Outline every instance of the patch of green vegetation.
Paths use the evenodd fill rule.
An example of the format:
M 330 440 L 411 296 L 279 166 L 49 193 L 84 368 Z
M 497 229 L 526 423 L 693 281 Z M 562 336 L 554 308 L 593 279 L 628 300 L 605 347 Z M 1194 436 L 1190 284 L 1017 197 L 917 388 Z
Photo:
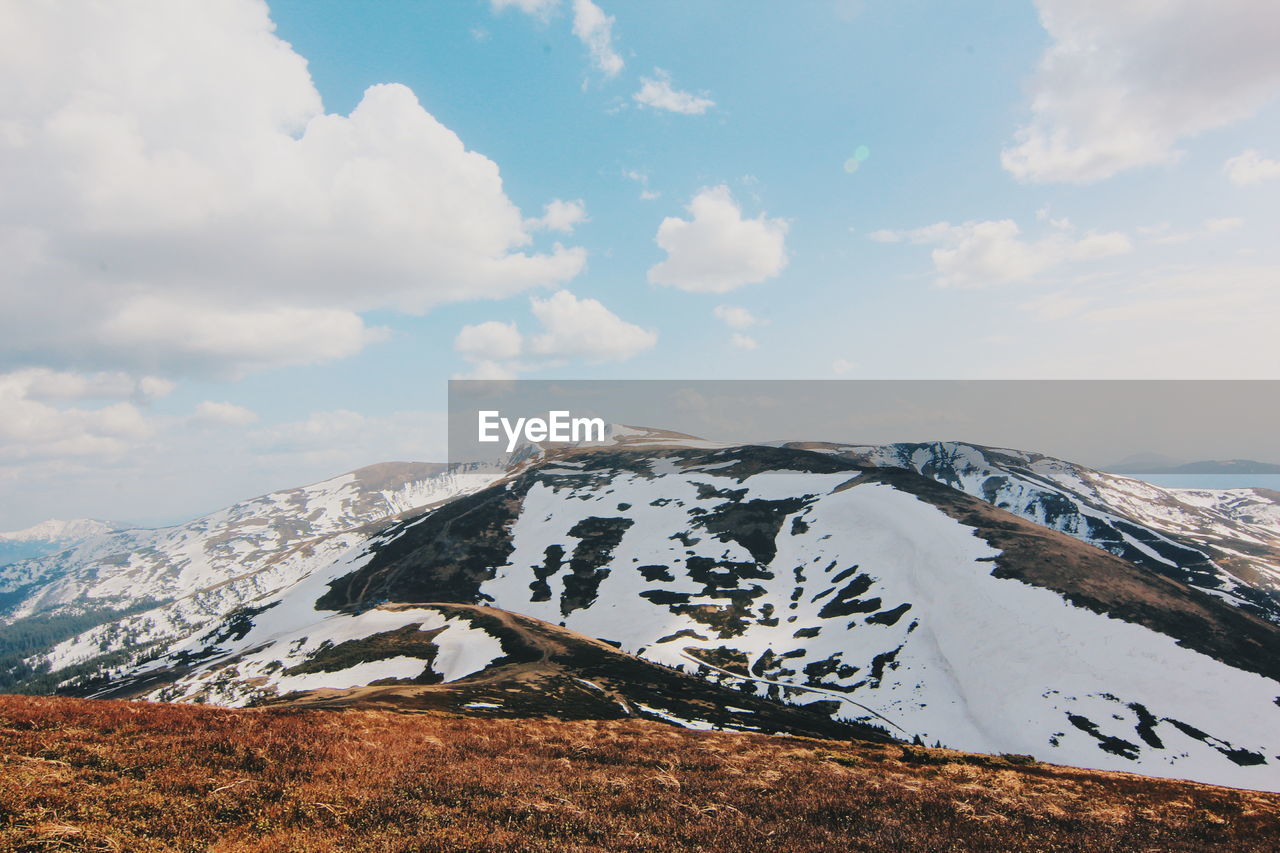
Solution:
M 46 652 L 56 645 L 91 629 L 125 617 L 161 606 L 164 602 L 144 599 L 124 608 L 85 608 L 40 614 L 21 618 L 0 627 L 0 692 L 40 695 L 51 694 L 56 684 L 70 676 L 61 674 L 77 668 L 77 675 L 88 674 L 93 668 L 90 662 L 53 673 L 46 664 L 30 665 L 26 659 Z M 125 653 L 125 657 L 136 652 L 136 648 Z
M 346 670 L 361 663 L 376 661 L 399 656 L 421 658 L 424 664 L 424 674 L 415 679 L 415 683 L 439 683 L 443 678 L 430 668 L 439 650 L 433 641 L 444 629 L 423 630 L 414 623 L 401 628 L 335 644 L 326 641 L 303 662 L 284 670 L 285 675 L 298 675 Z

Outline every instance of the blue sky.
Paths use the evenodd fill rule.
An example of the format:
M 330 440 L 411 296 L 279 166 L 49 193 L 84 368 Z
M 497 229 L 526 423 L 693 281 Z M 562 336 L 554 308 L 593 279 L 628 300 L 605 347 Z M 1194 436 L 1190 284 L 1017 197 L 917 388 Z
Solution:
M 156 2 L 113 13 L 34 8 L 5 1 L 0 176 L 12 189 L 0 205 L 0 248 L 14 261 L 0 288 L 0 530 L 60 514 L 166 521 L 382 459 L 440 457 L 446 380 L 462 376 L 682 378 L 1277 378 L 1280 263 L 1275 239 L 1280 181 L 1280 64 L 1268 37 L 1280 24 L 1274 5 L 1254 2 L 1142 4 L 1055 0 L 998 3 L 501 0 L 466 2 Z

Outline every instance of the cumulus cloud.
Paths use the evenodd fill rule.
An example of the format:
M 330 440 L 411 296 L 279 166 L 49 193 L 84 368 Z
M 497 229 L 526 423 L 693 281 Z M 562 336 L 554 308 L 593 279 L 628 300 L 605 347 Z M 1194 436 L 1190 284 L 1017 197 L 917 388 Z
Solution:
M 686 208 L 692 217 L 688 220 L 672 217 L 663 219 L 656 236 L 656 244 L 667 252 L 667 258 L 649 270 L 647 279 L 652 283 L 672 286 L 691 292 L 722 293 L 778 275 L 786 265 L 785 238 L 789 227 L 783 219 L 767 219 L 764 214 L 752 219 L 744 219 L 740 207 L 725 185 L 700 190 Z
M 7 473 L 17 477 L 17 470 L 73 461 L 80 466 L 113 466 L 129 455 L 146 453 L 158 436 L 170 442 L 185 426 L 247 426 L 259 420 L 255 413 L 234 403 L 203 401 L 186 416 L 163 416 L 148 412 L 148 403 L 171 392 L 174 383 L 154 377 L 137 378 L 114 372 L 82 374 L 31 367 L 0 374 L 0 467 L 8 466 Z
M 359 315 L 343 309 L 293 306 L 241 309 L 220 305 L 205 298 L 187 298 L 157 294 L 123 302 L 96 330 L 95 344 L 112 352 L 127 352 L 132 362 L 179 372 L 200 372 L 216 364 L 220 373 L 237 375 L 250 370 L 336 360 L 356 354 L 368 344 L 385 338 L 385 329 L 366 326 Z
M 642 105 L 657 109 L 688 115 L 701 115 L 714 105 L 714 100 L 672 88 L 670 74 L 662 69 L 655 68 L 655 78 L 641 77 L 641 88 L 633 95 L 633 99 Z
M 544 216 L 526 221 L 526 226 L 531 230 L 548 230 L 569 233 L 580 223 L 587 221 L 585 204 L 582 200 L 566 201 L 555 199 L 544 206 Z
M 252 1 L 146 0 L 124 5 L 11 4 L 0 41 L 0 251 L 8 266 L 0 291 L 0 359 L 69 367 L 88 364 L 148 373 L 236 371 L 341 358 L 380 338 L 359 315 L 374 308 L 418 312 L 449 301 L 507 296 L 528 288 L 566 282 L 582 270 L 584 252 L 560 246 L 537 252 L 520 210 L 505 196 L 498 167 L 434 118 L 404 85 L 373 85 L 349 116 L 326 114 L 303 59 L 275 35 L 264 4 Z
M 531 310 L 545 330 L 530 341 L 530 351 L 536 355 L 558 358 L 577 357 L 593 361 L 611 361 L 628 359 L 656 345 L 657 334 L 621 319 L 597 300 L 588 298 L 579 299 L 568 291 L 562 290 L 545 299 L 532 298 Z
M 938 246 L 930 252 L 939 285 L 967 288 L 979 288 L 995 284 L 1028 279 L 1061 264 L 1097 259 L 1130 252 L 1132 245 L 1130 239 L 1121 232 L 1089 233 L 1075 238 L 1069 226 L 1064 222 L 1052 233 L 1038 240 L 1028 241 L 1022 238 L 1019 226 L 1011 220 L 965 222 L 959 225 L 942 222 L 921 228 L 903 231 L 881 230 L 868 235 L 871 240 L 886 243 L 903 242 Z
M 13 387 L 21 389 L 23 396 L 29 399 L 43 401 L 94 400 L 129 400 L 140 403 L 167 396 L 176 387 L 172 381 L 153 376 L 135 377 L 123 372 L 116 371 L 85 374 L 41 368 L 27 368 L 5 374 L 2 379 Z
M 1250 149 L 1226 161 L 1223 168 L 1230 182 L 1238 186 L 1252 185 L 1272 180 L 1280 179 L 1280 161 L 1265 158 L 1256 150 Z
M 454 377 L 464 379 L 510 379 L 521 373 L 552 363 L 574 358 L 597 362 L 625 360 L 653 347 L 657 339 L 657 334 L 620 318 L 595 299 L 577 297 L 569 291 L 562 290 L 544 299 L 532 297 L 529 308 L 543 331 L 530 336 L 522 335 L 516 324 L 493 321 L 463 327 L 455 340 L 455 350 L 471 363 L 470 370 Z
M 1275 49 L 1275 33 L 1280 31 L 1280 4 L 1250 0 L 1223 0 L 1213 3 L 1190 0 L 1117 4 L 1106 0 L 1037 0 L 1041 21 L 1051 40 L 1031 86 L 1030 121 L 1018 131 L 1015 144 L 1002 151 L 1002 165 L 1021 181 L 1089 182 L 1105 178 L 1130 167 L 1169 162 L 1180 156 L 1176 146 L 1180 139 L 1251 116 L 1280 92 L 1280 52 Z
M 592 61 L 596 68 L 608 77 L 616 76 L 624 66 L 624 61 L 614 48 L 613 43 L 612 28 L 615 19 L 605 14 L 602 9 L 590 0 L 573 0 L 573 34 L 588 48 Z
M 738 330 L 745 330 L 761 322 L 758 318 L 753 315 L 748 309 L 739 306 L 719 305 L 713 309 L 714 316 L 731 328 Z
M 739 333 L 734 333 L 731 337 L 730 342 L 734 347 L 745 350 L 754 350 L 758 348 L 758 342 L 752 337 Z
M 17 371 L 0 375 L 0 462 L 9 464 L 47 458 L 115 457 L 135 443 L 151 436 L 155 429 L 139 408 L 131 402 L 116 402 L 93 409 L 77 407 L 61 408 L 53 403 L 81 398 L 121 396 L 121 389 L 100 388 L 83 393 L 95 381 L 95 377 L 77 377 L 67 374 L 36 371 Z
M 191 423 L 219 426 L 248 426 L 258 421 L 258 415 L 250 409 L 228 402 L 203 401 L 198 405 L 190 419 Z
M 507 324 L 496 321 L 490 321 L 479 324 L 466 326 L 461 329 L 455 341 L 455 350 L 469 360 L 480 362 L 505 360 L 518 357 L 523 350 L 523 337 L 514 323 Z

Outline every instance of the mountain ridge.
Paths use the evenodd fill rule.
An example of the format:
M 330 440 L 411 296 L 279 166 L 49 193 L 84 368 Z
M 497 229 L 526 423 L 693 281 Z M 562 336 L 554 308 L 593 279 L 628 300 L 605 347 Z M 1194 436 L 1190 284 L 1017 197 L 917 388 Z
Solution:
M 1265 788 L 1280 787 L 1275 650 L 1280 628 L 1267 617 L 1273 532 L 1264 494 L 1181 494 L 1034 454 L 962 444 L 728 446 L 679 437 L 642 435 L 610 446 L 531 450 L 507 473 L 421 509 L 370 523 L 287 585 L 242 601 L 239 610 L 185 630 L 149 633 L 147 614 L 125 618 L 145 650 L 94 670 L 92 660 L 117 640 L 104 628 L 60 644 L 44 657 L 50 668 L 87 667 L 63 682 L 63 690 L 237 704 L 415 703 L 483 714 L 503 714 L 502 693 L 490 693 L 501 640 L 438 608 L 478 608 L 604 641 L 628 658 L 670 673 L 669 694 L 688 678 L 780 707 L 807 706 L 834 723 L 900 726 L 904 737 L 990 752 L 1028 753 L 1062 762 Z M 629 706 L 632 714 L 696 725 L 750 726 L 741 709 L 719 719 L 652 700 Z M 566 692 L 563 707 L 540 705 L 537 712 L 569 714 L 576 699 Z M 587 690 L 567 669 L 555 681 Z M 510 693 L 509 700 L 530 714 L 534 706 Z M 437 648 L 424 659 L 424 634 Z
M 1183 474 L 1243 475 L 1260 474 L 1280 474 L 1280 464 L 1270 463 L 1247 459 L 1231 459 L 1227 460 L 1205 460 L 1182 463 L 1152 461 L 1145 464 L 1141 462 L 1119 463 L 1104 467 L 1107 471 L 1118 474 L 1132 475 Z

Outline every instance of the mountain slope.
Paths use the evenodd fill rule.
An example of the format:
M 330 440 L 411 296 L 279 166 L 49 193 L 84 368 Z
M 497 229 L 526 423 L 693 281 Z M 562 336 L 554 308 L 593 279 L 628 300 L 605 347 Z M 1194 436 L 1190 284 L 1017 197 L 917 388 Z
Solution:
M 566 719 L 652 719 L 694 728 L 715 728 L 889 741 L 880 728 L 832 720 L 824 703 L 813 709 L 784 705 L 727 688 L 626 654 L 608 644 L 536 619 L 488 607 L 453 604 L 396 604 L 355 612 L 338 613 L 284 631 L 286 619 L 255 622 L 243 636 L 207 636 L 192 650 L 173 655 L 91 694 L 96 698 L 132 697 L 150 691 L 150 698 L 231 706 L 282 704 L 297 707 L 435 710 L 503 717 L 551 716 Z
M 492 479 L 492 474 L 449 471 L 445 465 L 421 463 L 380 463 L 305 487 L 276 492 L 234 505 L 191 522 L 167 528 L 123 530 L 93 536 L 60 553 L 0 568 L 0 603 L 6 604 L 0 624 L 0 647 L 13 635 L 48 635 L 51 644 L 79 634 L 79 649 L 67 663 L 81 664 L 93 656 L 116 656 L 129 649 L 187 636 L 249 601 L 279 590 L 333 561 L 349 548 L 367 538 L 378 522 L 476 488 Z M 19 665 L 6 671 L 0 662 L 0 685 L 11 687 L 33 674 Z M 59 669 L 65 662 L 53 659 L 46 668 Z M 72 626 L 70 634 L 58 635 L 63 625 Z M 82 633 L 94 623 L 101 627 Z
M 1263 489 L 1193 490 L 1163 488 L 1126 477 L 1108 474 L 1044 455 L 956 442 L 934 442 L 868 446 L 844 445 L 796 445 L 835 454 L 863 464 L 910 469 L 1032 521 L 1067 534 L 1211 594 L 1280 624 L 1280 495 Z
M 59 520 L 51 519 L 24 529 L 0 533 L 0 567 L 16 562 L 62 551 L 78 542 L 93 536 L 111 532 L 114 528 L 104 522 L 90 519 Z
M 517 470 L 505 481 L 392 525 L 279 595 L 265 597 L 219 632 L 192 639 L 145 665 L 151 672 L 183 670 L 177 688 L 157 686 L 147 695 L 160 699 L 206 680 L 238 695 L 289 687 L 281 650 L 294 643 L 313 651 L 332 619 L 398 612 L 390 605 L 420 602 L 486 603 L 615 643 L 625 652 L 766 698 L 811 703 L 817 690 L 833 714 L 870 723 L 886 719 L 906 735 L 971 751 L 1029 753 L 1052 761 L 1263 788 L 1280 788 L 1279 627 L 1177 577 L 1099 550 L 909 470 L 862 465 L 836 455 L 789 448 L 746 447 L 714 449 L 605 449 L 546 456 Z M 240 670 L 222 664 L 255 655 L 264 668 Z M 424 672 L 420 658 L 391 674 L 412 679 Z

